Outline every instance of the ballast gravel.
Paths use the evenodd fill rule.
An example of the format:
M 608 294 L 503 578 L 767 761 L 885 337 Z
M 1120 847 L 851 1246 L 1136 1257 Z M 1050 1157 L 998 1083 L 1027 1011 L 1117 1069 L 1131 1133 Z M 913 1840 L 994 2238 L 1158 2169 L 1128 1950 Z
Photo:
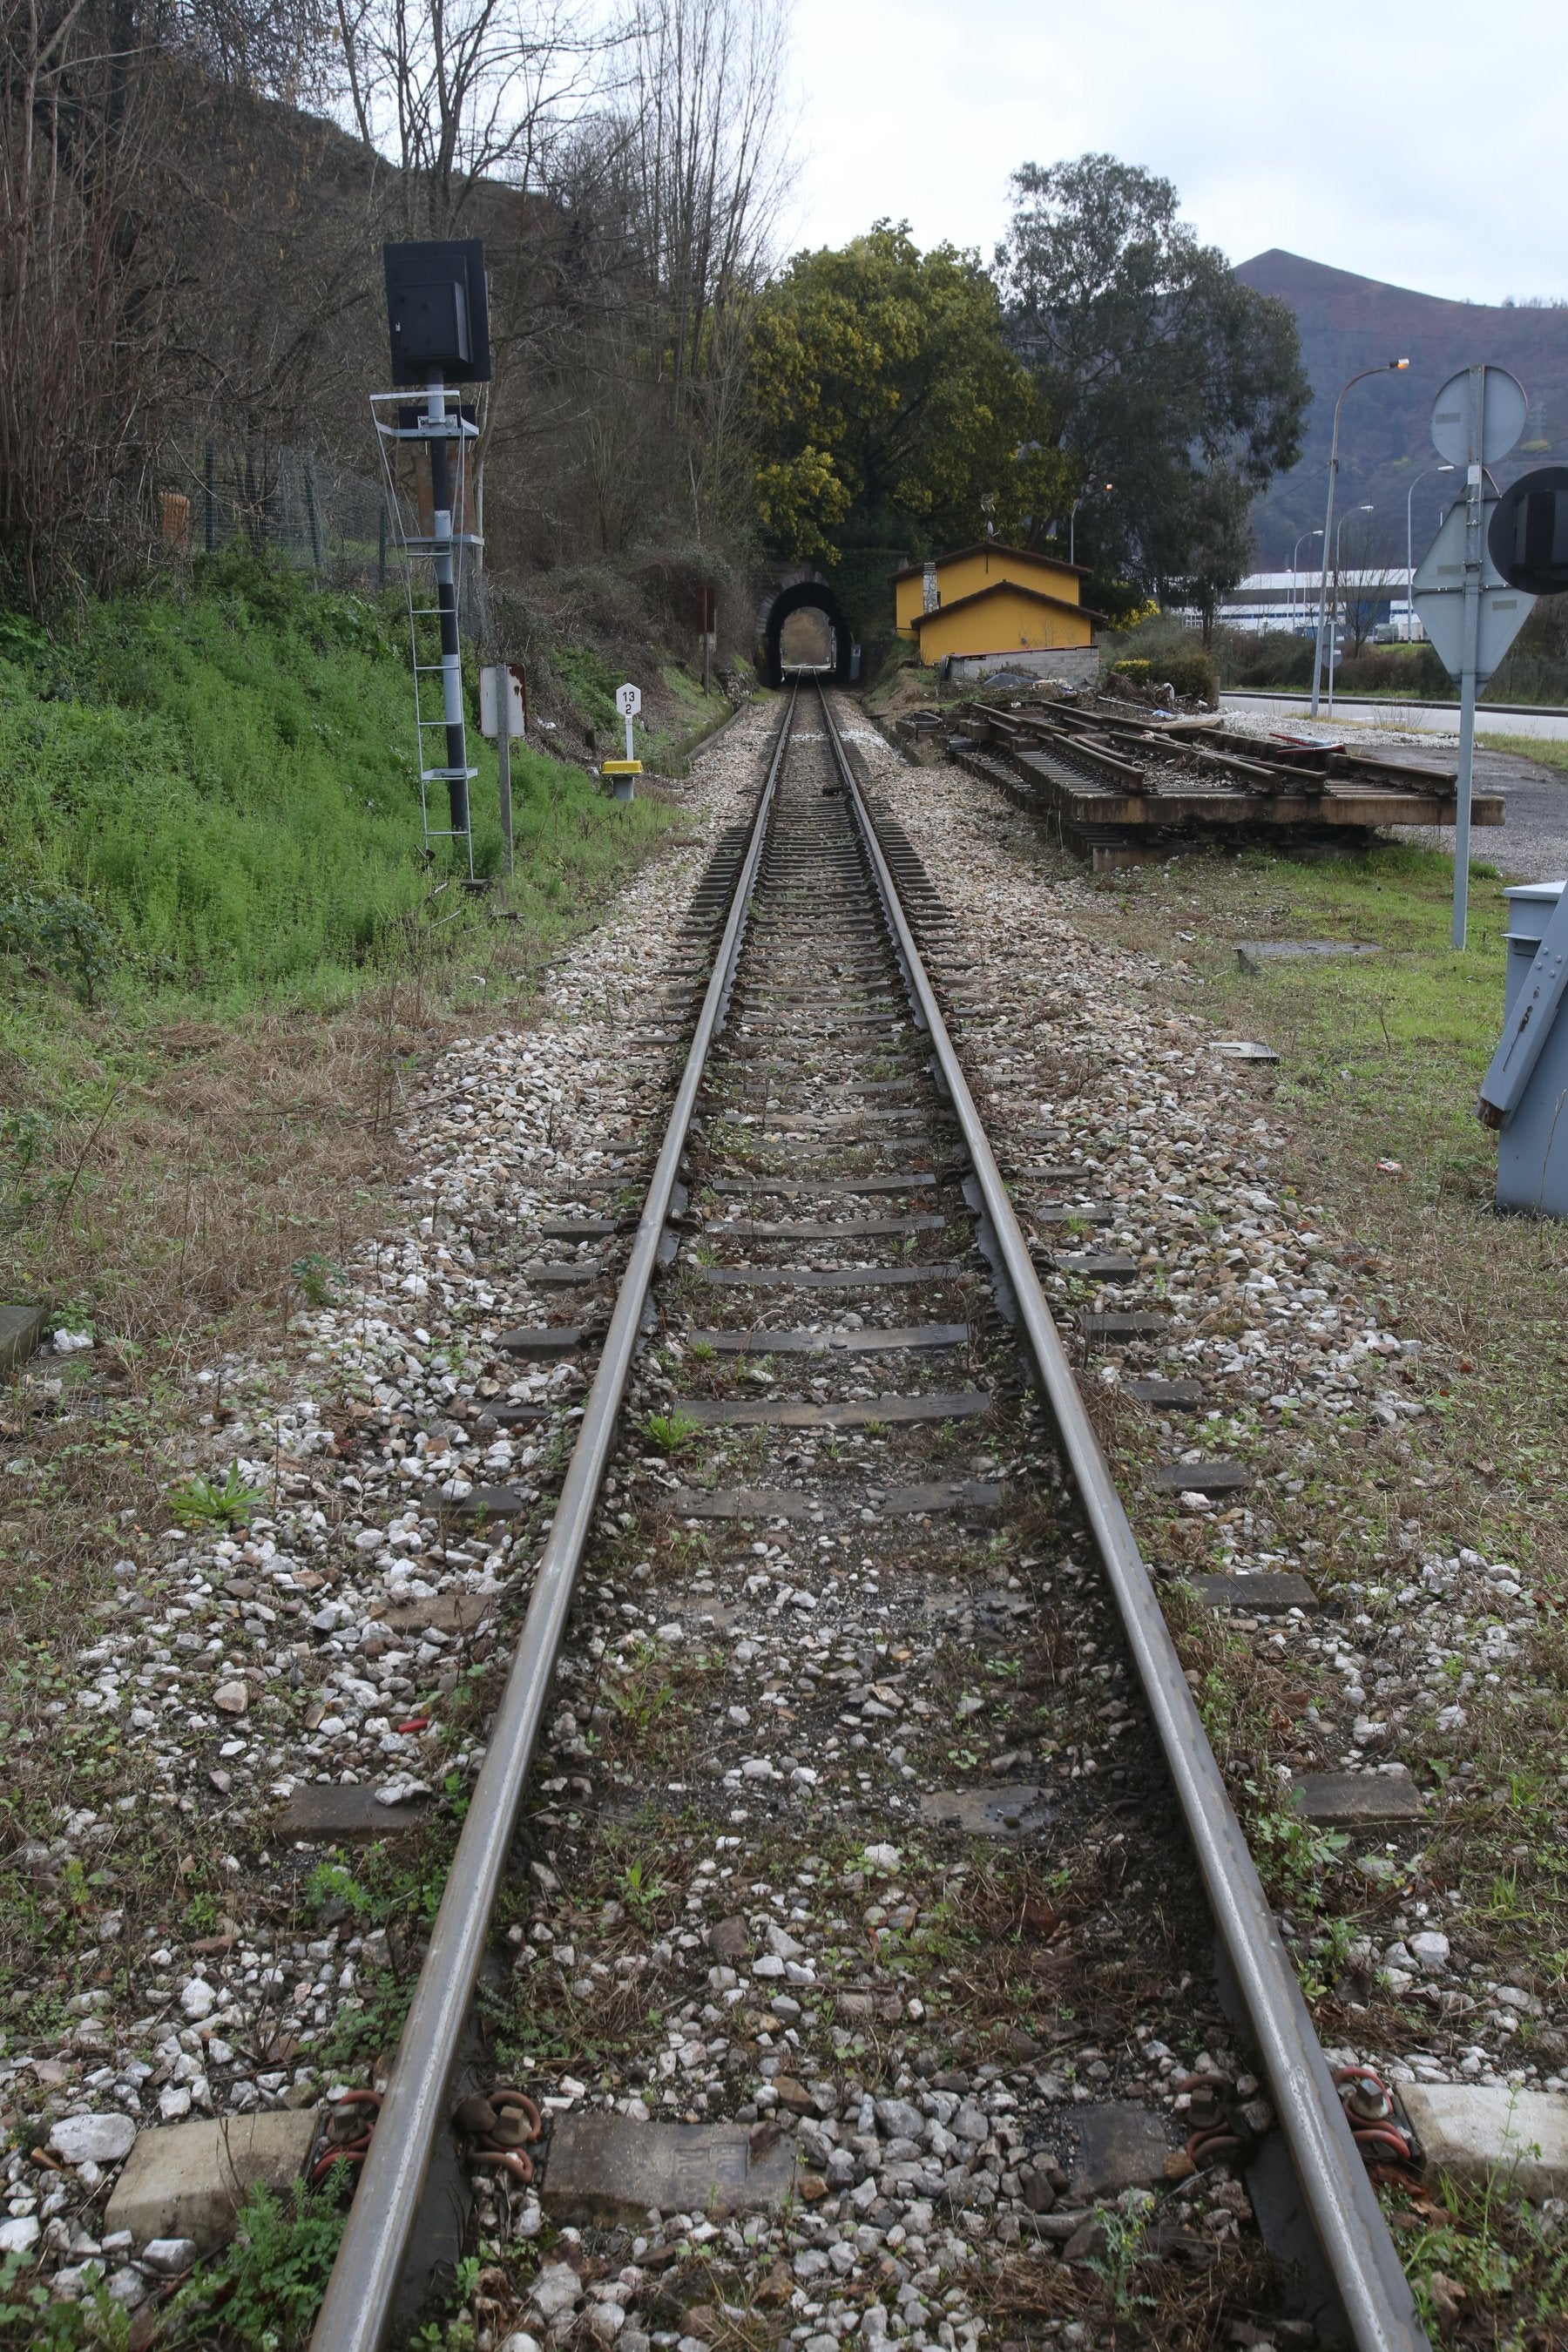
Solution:
M 239 1410 L 170 1481 L 236 1471 L 264 1500 L 241 1537 L 183 1528 L 155 1577 L 128 1561 L 106 1630 L 77 1654 L 81 1682 L 53 1708 L 113 1717 L 155 1766 L 162 1803 L 223 1824 L 234 1931 L 195 1940 L 172 1926 L 138 1955 L 136 2002 L 82 1991 L 54 2044 L 0 2057 L 0 2100 L 39 2122 L 61 2174 L 13 2153 L 0 2245 L 48 2265 L 65 2296 L 101 2275 L 130 2309 L 147 2296 L 152 2252 L 93 2236 L 93 2211 L 136 2127 L 317 2099 L 329 2084 L 312 2055 L 387 1957 L 384 1937 L 281 1937 L 247 1919 L 247 1887 L 279 1883 L 278 1809 L 310 1787 L 368 1787 L 390 1814 L 468 1785 L 483 1749 L 442 1721 L 492 1606 L 522 1598 L 548 1515 L 546 1471 L 580 1411 L 584 1377 L 570 1360 L 484 1386 L 502 1331 L 558 1318 L 564 1292 L 529 1269 L 606 1247 L 541 1241 L 532 1225 L 623 1205 L 658 1116 L 660 1072 L 631 1034 L 684 916 L 703 855 L 690 849 L 655 861 L 553 975 L 531 1027 L 464 1040 L 442 1056 L 403 1123 L 409 1166 L 404 1228 L 355 1259 L 334 1302 L 302 1318 L 293 1363 L 214 1366 L 208 1383 Z M 1426 1411 L 1422 1353 L 1363 1307 L 1354 1267 L 1278 1181 L 1283 1142 L 1239 1068 L 1218 1058 L 1184 970 L 1110 950 L 1079 928 L 1088 886 L 1037 871 L 1031 826 L 960 772 L 909 767 L 873 729 L 851 718 L 849 739 L 962 925 L 946 981 L 975 1096 L 1013 1159 L 1069 1161 L 1114 1217 L 1095 1242 L 1138 1256 L 1141 1273 L 1108 1303 L 1169 1313 L 1170 1339 L 1088 1370 L 1110 1391 L 1145 1368 L 1209 1379 L 1224 1402 L 1158 1430 L 1167 1454 L 1237 1453 L 1287 1485 L 1346 1420 L 1396 1434 Z M 614 2274 L 588 2280 L 575 2231 L 538 2275 L 521 2352 L 583 2318 L 601 2343 L 696 2352 L 706 2336 L 643 2329 L 638 2315 L 659 2265 L 706 2249 L 769 2272 L 795 2342 L 826 2352 L 848 2336 L 972 2347 L 983 2333 L 967 2273 L 984 2244 L 1068 2245 L 1089 2220 L 1020 2168 L 1017 2112 L 1103 2096 L 1113 2068 L 1089 2041 L 1058 2071 L 1037 2059 L 948 2080 L 911 2063 L 885 2099 L 854 2091 L 846 2072 L 795 2076 L 802 2003 L 856 1906 L 858 1934 L 904 1927 L 900 1844 L 870 1841 L 847 1877 L 735 1884 L 741 1824 L 689 1869 L 679 1942 L 712 1951 L 706 1998 L 673 2021 L 652 2074 L 612 2102 L 634 2121 L 730 2082 L 725 2019 L 740 1999 L 764 2001 L 775 2023 L 738 2118 L 786 2123 L 835 2209 L 716 2224 L 700 2214 L 652 2214 Z M 1413 1772 L 1462 1734 L 1470 1695 L 1522 1672 L 1538 1603 L 1504 1562 L 1432 1550 L 1415 1522 L 1381 1523 L 1347 1474 L 1336 1538 L 1279 1536 L 1266 1502 L 1182 1495 L 1176 1515 L 1211 1524 L 1225 1567 L 1238 1577 L 1291 1568 L 1346 1601 L 1335 1625 L 1296 1611 L 1253 1637 L 1312 1684 L 1292 1756 L 1324 1769 Z M 742 1740 L 733 1793 L 778 1783 L 807 1807 L 823 1763 L 791 1751 L 775 1727 L 805 1670 L 855 1665 L 850 1751 L 921 1698 L 860 1668 L 852 1649 L 875 1632 L 876 1568 L 853 1599 L 830 1594 L 812 1544 L 774 1533 L 750 1547 L 751 1598 L 770 1626 L 728 1644 L 726 1719 Z M 1545 2023 L 1543 1994 L 1458 1957 L 1435 1902 L 1410 1900 L 1386 1948 L 1352 1953 L 1427 2033 L 1342 2053 L 1395 2076 L 1568 2089 L 1549 2063 L 1512 2063 L 1521 2018 Z M 621 1648 L 687 1641 L 688 1622 L 592 1622 L 564 1657 L 544 1784 L 569 1805 L 580 1722 L 572 1694 Z M 708 843 L 748 811 L 773 708 L 744 715 L 697 764 L 683 822 Z M 18 1859 L 42 1882 L 90 1864 L 114 1836 L 114 1804 L 67 1812 Z M 551 1919 L 569 1892 L 536 1864 L 537 1911 L 514 1965 L 573 1972 L 578 1956 Z M 1144 2094 L 1179 2114 L 1183 2063 L 1152 2037 L 1138 2054 Z M 476 1486 L 520 1487 L 526 1513 L 465 1530 L 461 1507 Z M 1241 2189 L 1211 2183 L 1200 2226 L 1220 2238 L 1249 2218 Z M 531 2083 L 558 2115 L 604 2098 L 559 2065 Z M 479 1431 L 462 1405 L 537 1406 L 526 1429 Z M 108 1907 L 83 1927 L 80 1973 L 124 1934 Z M 1195 2064 L 1257 2095 L 1216 2033 Z M 538 2234 L 537 2203 L 508 2209 L 514 2235 Z M 670 1383 L 646 1373 L 638 1395 L 656 1402 Z
M 1545 1695 L 1531 1652 L 1542 1604 L 1507 1561 L 1432 1548 L 1417 1517 L 1388 1518 L 1370 1465 L 1363 1475 L 1334 1458 L 1341 1432 L 1398 1433 L 1426 1417 L 1446 1371 L 1363 1304 L 1363 1252 L 1321 1230 L 1321 1212 L 1287 1194 L 1281 1164 L 1287 1147 L 1244 1063 L 1218 1053 L 1188 966 L 1118 950 L 1079 926 L 1092 887 L 1042 863 L 1037 828 L 982 782 L 948 766 L 915 765 L 864 722 L 847 728 L 874 790 L 908 835 L 960 922 L 932 967 L 945 977 L 972 1085 L 994 1139 L 1023 1167 L 1047 1159 L 1082 1171 L 1061 1196 L 1108 1202 L 1115 1214 L 1093 1245 L 1137 1256 L 1141 1272 L 1098 1304 L 1169 1314 L 1169 1337 L 1088 1364 L 1083 1377 L 1115 1391 L 1134 1376 L 1201 1377 L 1223 1402 L 1154 1423 L 1164 1460 L 1242 1456 L 1256 1474 L 1255 1501 L 1180 1493 L 1178 1511 L 1206 1523 L 1213 1549 L 1204 1566 L 1240 1577 L 1295 1570 L 1342 1608 L 1336 1621 L 1296 1610 L 1254 1625 L 1259 1653 L 1312 1689 L 1281 1784 L 1301 1769 L 1412 1774 L 1436 1756 L 1449 1762 L 1460 1788 L 1475 1775 L 1462 1746 L 1476 1693 L 1503 1691 L 1522 1709 Z M 1385 1948 L 1353 1943 L 1348 1964 L 1442 2035 L 1431 2049 L 1346 2048 L 1340 2055 L 1402 2077 L 1568 2091 L 1568 2013 L 1536 1989 L 1500 1985 L 1483 1953 L 1450 1950 L 1437 1898 L 1412 1897 Z M 1315 1479 L 1329 1532 L 1281 1538 L 1265 1494 L 1297 1491 Z M 1392 1843 L 1359 1857 L 1371 1879 L 1409 1875 Z M 1515 2055 L 1521 2016 L 1538 2021 L 1540 2058 Z M 1070 1326 L 1073 1293 L 1060 1276 L 1047 1278 Z M 1397 1271 L 1376 1265 L 1378 1299 L 1397 1292 Z M 1422 1770 L 1423 1799 L 1435 1819 L 1443 1795 Z M 1184 1565 L 1185 1553 L 1151 1559 L 1155 1570 Z

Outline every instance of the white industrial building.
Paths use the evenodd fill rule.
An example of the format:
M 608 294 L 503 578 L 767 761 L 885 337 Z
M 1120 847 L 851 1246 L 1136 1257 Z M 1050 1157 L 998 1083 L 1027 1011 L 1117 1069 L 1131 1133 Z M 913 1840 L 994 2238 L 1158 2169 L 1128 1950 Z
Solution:
M 1309 636 L 1315 635 L 1322 581 L 1319 572 L 1281 571 L 1248 574 L 1219 606 L 1217 617 L 1223 625 L 1251 633 L 1282 632 Z M 1380 643 L 1421 641 L 1426 634 L 1410 601 L 1411 572 L 1404 566 L 1384 566 L 1373 571 L 1343 571 L 1338 577 L 1338 604 L 1342 616 L 1347 604 L 1367 599 L 1373 604 L 1372 627 L 1362 634 Z M 1335 583 L 1331 577 L 1329 593 L 1333 599 Z

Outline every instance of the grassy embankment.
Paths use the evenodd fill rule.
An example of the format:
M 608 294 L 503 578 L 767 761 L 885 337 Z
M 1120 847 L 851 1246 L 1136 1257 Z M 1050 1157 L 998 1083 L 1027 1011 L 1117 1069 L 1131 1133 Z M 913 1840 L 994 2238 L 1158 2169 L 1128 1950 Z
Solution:
M 197 1416 L 231 1418 L 232 1364 L 266 1366 L 300 1304 L 327 1297 L 358 1242 L 402 1220 L 392 1191 L 406 1158 L 395 1130 L 413 1082 L 450 1037 L 525 1019 L 544 965 L 668 830 L 675 803 L 655 787 L 630 805 L 615 803 L 580 770 L 514 746 L 515 876 L 475 895 L 423 854 L 405 643 L 400 612 L 223 559 L 200 570 L 188 593 L 155 593 L 87 611 L 78 632 L 53 641 L 0 621 L 0 1301 L 47 1301 L 53 1323 L 94 1333 L 92 1349 L 37 1363 L 15 1387 L 0 1380 L 0 1611 L 7 1657 L 0 1676 L 1 1829 L 7 1843 L 100 1793 L 124 1767 L 116 1738 L 33 1738 L 39 1693 L 70 1687 L 73 1655 L 111 1590 L 110 1563 L 167 1523 L 166 1491 Z M 596 725 L 615 675 L 581 651 L 549 682 L 563 736 Z M 480 863 L 500 863 L 493 751 L 470 737 Z M 667 688 L 649 698 L 676 741 L 725 706 Z M 156 1838 L 121 1874 L 126 1901 L 166 1868 Z
M 89 608 L 75 632 L 50 641 L 17 621 L 0 625 L 0 1297 L 48 1297 L 63 1321 L 93 1324 L 141 1354 L 166 1359 L 288 1310 L 313 1258 L 337 1256 L 374 1212 L 403 1074 L 458 1020 L 518 1010 L 542 964 L 627 875 L 670 821 L 656 793 L 616 805 L 581 770 L 514 746 L 515 876 L 472 896 L 422 849 L 405 638 L 397 611 L 221 556 L 198 568 L 192 588 Z M 493 748 L 472 738 L 478 863 L 493 874 L 501 862 Z M 582 700 L 607 703 L 605 665 L 584 654 Z M 712 709 L 689 689 L 694 727 Z

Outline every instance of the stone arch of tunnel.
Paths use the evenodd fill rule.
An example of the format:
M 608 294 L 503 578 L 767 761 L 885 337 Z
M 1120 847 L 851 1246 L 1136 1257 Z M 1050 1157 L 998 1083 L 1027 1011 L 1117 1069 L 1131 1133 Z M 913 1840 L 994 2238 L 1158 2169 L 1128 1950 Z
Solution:
M 783 639 L 785 624 L 794 614 L 814 609 L 826 616 L 834 652 L 834 677 L 844 684 L 852 678 L 853 633 L 831 588 L 818 581 L 803 581 L 779 592 L 768 610 L 763 635 L 766 682 L 780 687 L 784 680 Z

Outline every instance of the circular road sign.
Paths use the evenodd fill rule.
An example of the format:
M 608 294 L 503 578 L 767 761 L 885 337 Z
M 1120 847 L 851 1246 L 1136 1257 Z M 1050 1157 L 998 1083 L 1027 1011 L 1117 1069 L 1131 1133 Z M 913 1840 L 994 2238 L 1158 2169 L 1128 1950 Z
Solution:
M 1495 464 L 1514 447 L 1524 427 L 1528 403 L 1522 384 L 1507 370 L 1489 363 L 1485 369 L 1483 442 L 1479 463 Z M 1432 440 L 1439 457 L 1462 468 L 1470 462 L 1469 432 L 1470 370 L 1466 369 L 1448 378 L 1434 402 L 1431 426 Z
M 642 699 L 639 687 L 626 682 L 617 688 L 614 698 L 617 709 L 624 718 L 635 718 L 640 711 Z
M 1513 484 L 1500 499 L 1488 531 L 1488 552 L 1498 572 L 1511 587 L 1538 596 L 1568 593 L 1568 467 L 1537 468 Z

